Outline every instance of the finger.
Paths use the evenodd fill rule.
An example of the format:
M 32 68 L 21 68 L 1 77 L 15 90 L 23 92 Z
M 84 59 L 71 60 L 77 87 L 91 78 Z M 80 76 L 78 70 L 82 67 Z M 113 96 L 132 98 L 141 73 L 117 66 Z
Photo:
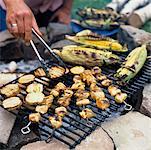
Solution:
M 32 26 L 41 37 L 42 35 L 42 33 L 40 31 L 36 21 L 34 17 L 34 15 L 32 21 Z
M 27 11 L 24 15 L 24 27 L 25 35 L 24 39 L 26 43 L 30 43 L 29 42 L 32 38 L 32 17 L 30 13 L 28 12 Z
M 20 37 L 24 38 L 24 22 L 23 15 L 22 14 L 18 12 L 17 14 L 17 18 L 18 32 Z

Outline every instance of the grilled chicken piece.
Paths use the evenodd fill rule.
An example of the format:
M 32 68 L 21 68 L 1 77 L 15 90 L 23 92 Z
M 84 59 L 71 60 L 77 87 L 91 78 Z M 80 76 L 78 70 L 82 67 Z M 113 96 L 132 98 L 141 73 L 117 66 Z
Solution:
M 97 91 L 102 89 L 95 84 L 97 83 L 92 83 L 90 86 L 90 91 Z
M 44 68 L 38 68 L 38 69 L 34 71 L 34 75 L 38 77 L 42 77 L 47 75 L 46 74 L 44 70 L 42 69 Z
M 22 102 L 19 97 L 12 97 L 5 99 L 2 103 L 2 105 L 5 109 L 14 110 L 18 108 L 22 105 Z
M 101 100 L 103 99 L 100 99 L 96 100 L 96 103 L 97 107 L 103 110 L 107 109 L 110 105 L 109 100 L 105 98 L 106 99 Z
M 127 94 L 125 93 L 118 93 L 115 97 L 115 101 L 118 103 L 123 103 L 126 99 L 127 98 Z
M 34 75 L 30 74 L 26 75 L 25 75 L 19 78 L 18 81 L 20 84 L 28 84 L 34 81 L 35 77 Z
M 79 90 L 75 92 L 77 93 L 73 94 L 79 99 L 87 99 L 90 95 L 90 93 L 84 90 Z
M 102 81 L 107 79 L 107 77 L 105 75 L 97 74 L 96 77 L 97 80 Z
M 56 116 L 50 116 L 49 118 L 50 124 L 51 122 L 52 127 L 56 129 L 61 127 L 62 125 L 62 117 L 58 116 L 54 115 Z
M 114 96 L 118 94 L 119 93 L 121 93 L 121 90 L 116 87 L 117 86 L 111 85 L 108 87 L 108 91 L 112 97 L 113 96 Z
M 92 99 L 96 100 L 96 101 L 101 99 L 102 101 L 105 97 L 105 95 L 103 91 L 101 90 L 97 90 L 95 91 L 91 91 L 90 94 Z
M 51 107 L 51 106 L 53 102 L 53 98 L 54 99 L 53 95 L 48 95 L 50 96 L 45 96 L 43 101 L 42 105 L 48 105 L 46 106 Z
M 64 97 L 60 97 L 57 102 L 59 105 L 66 107 L 70 104 L 71 98 L 70 98 L 63 96 Z
M 72 68 L 71 67 L 70 72 L 73 74 L 80 74 L 84 72 L 85 68 L 81 66 L 76 66 Z
M 90 100 L 88 99 L 77 99 L 76 105 L 79 106 L 86 105 L 90 104 Z
M 64 90 L 64 96 L 67 97 L 71 98 L 73 94 L 73 91 L 70 89 L 68 88 Z
M 53 95 L 54 97 L 58 97 L 60 93 L 58 93 L 60 92 L 55 89 L 52 89 L 50 93 L 50 95 Z
M 20 93 L 20 87 L 16 84 L 9 84 L 5 86 L 0 90 L 0 93 L 6 96 L 6 97 L 10 97 L 15 96 Z
M 33 113 L 29 115 L 29 121 L 33 122 L 34 123 L 38 123 L 40 121 L 41 117 L 42 116 L 38 113 Z
M 67 114 L 67 109 L 65 107 L 61 106 L 62 107 L 57 107 L 55 110 L 55 112 L 58 116 L 63 117 Z
M 49 74 L 52 79 L 55 78 L 56 78 L 60 77 L 64 75 L 66 70 L 62 67 L 58 66 L 53 66 L 55 67 L 51 67 L 49 70 Z
M 26 90 L 28 93 L 39 92 L 43 92 L 43 85 L 38 83 L 35 83 L 28 85 Z
M 42 104 L 44 100 L 44 96 L 45 97 L 43 93 L 38 92 L 36 93 L 31 93 L 27 94 L 27 95 L 25 99 L 26 103 L 30 105 Z
M 80 76 L 79 75 L 75 75 L 73 78 L 73 80 L 76 84 L 76 82 L 80 82 L 81 81 L 82 83 L 82 80 Z
M 84 90 L 85 89 L 85 85 L 84 82 L 78 81 L 80 82 L 75 82 L 71 87 L 72 90 Z
M 95 75 L 101 74 L 102 71 L 101 68 L 100 68 L 97 66 L 96 66 L 92 68 L 92 74 Z
M 82 118 L 86 119 L 91 118 L 95 116 L 94 112 L 90 109 L 88 108 L 84 109 L 83 108 L 82 112 L 79 113 Z
M 42 105 L 40 106 L 36 106 L 36 110 L 35 108 L 36 112 L 43 114 L 47 113 L 48 109 L 49 109 L 48 105 Z
M 104 86 L 107 87 L 111 85 L 112 83 L 112 81 L 108 79 L 104 80 L 100 83 Z

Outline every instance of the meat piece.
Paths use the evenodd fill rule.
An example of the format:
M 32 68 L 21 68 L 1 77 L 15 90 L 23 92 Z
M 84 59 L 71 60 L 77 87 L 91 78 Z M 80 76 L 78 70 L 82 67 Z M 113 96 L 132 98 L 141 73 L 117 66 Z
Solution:
M 39 92 L 40 93 L 31 93 L 27 94 L 27 95 L 25 99 L 26 103 L 30 105 L 42 104 L 44 100 L 44 96 L 45 98 L 44 94 Z
M 34 73 L 35 76 L 40 77 L 46 76 L 46 74 L 44 70 L 42 69 L 44 68 L 39 68 L 35 70 Z
M 28 85 L 26 90 L 28 93 L 39 92 L 43 92 L 43 85 L 38 83 L 35 83 Z
M 5 109 L 14 110 L 18 108 L 22 105 L 22 102 L 19 97 L 12 97 L 5 99 L 2 103 L 2 105 Z
M 105 95 L 103 91 L 102 90 L 99 90 L 95 91 L 91 91 L 90 94 L 92 99 L 97 100 L 101 100 L 99 99 L 103 100 L 105 97 Z
M 81 81 L 82 83 L 82 80 L 80 76 L 79 75 L 75 75 L 73 78 L 73 80 L 75 83 Z
M 9 84 L 5 86 L 0 90 L 0 92 L 1 94 L 7 96 L 5 97 L 10 97 L 15 96 L 20 93 L 20 89 L 19 85 L 15 84 Z
M 67 114 L 67 109 L 65 107 L 61 106 L 62 107 L 57 107 L 55 110 L 55 112 L 58 116 L 63 117 Z
M 81 66 L 76 66 L 72 68 L 71 67 L 70 72 L 73 74 L 80 74 L 84 72 L 85 68 Z
M 51 106 L 53 102 L 53 98 L 54 99 L 53 95 L 48 95 L 50 96 L 45 96 L 43 101 L 42 105 L 48 105 L 46 106 L 51 107 Z
M 40 106 L 36 106 L 36 110 L 35 108 L 36 112 L 43 114 L 47 113 L 48 109 L 49 109 L 48 105 L 42 105 Z
M 102 89 L 95 84 L 97 83 L 92 83 L 90 86 L 90 91 L 97 91 Z
M 104 86 L 107 87 L 111 85 L 112 83 L 112 81 L 108 79 L 104 80 L 100 83 Z
M 62 117 L 58 116 L 54 115 L 56 116 L 50 116 L 49 118 L 50 124 L 51 122 L 52 127 L 56 129 L 61 127 L 62 125 Z
M 70 89 L 68 88 L 64 90 L 64 96 L 67 97 L 71 98 L 73 94 L 73 91 Z
M 118 94 L 119 93 L 121 93 L 121 90 L 116 87 L 117 86 L 111 85 L 108 87 L 108 91 L 112 97 L 113 96 L 114 96 Z
M 58 66 L 54 66 L 49 69 L 49 74 L 52 79 L 55 78 L 56 78 L 60 77 L 64 75 L 66 70 L 62 67 Z
M 54 97 L 58 97 L 60 93 L 58 93 L 60 92 L 55 89 L 52 89 L 50 93 L 50 95 L 53 95 Z
M 38 113 L 33 113 L 29 115 L 29 121 L 33 122 L 34 123 L 38 123 L 40 121 L 41 117 L 42 116 Z
M 101 68 L 100 68 L 97 66 L 96 66 L 92 68 L 92 74 L 95 75 L 101 74 L 102 71 Z
M 97 107 L 103 110 L 107 109 L 110 105 L 109 100 L 105 98 L 106 99 L 101 100 L 103 99 L 100 99 L 96 100 L 96 103 Z
M 19 78 L 18 81 L 20 84 L 28 84 L 34 81 L 35 77 L 34 75 L 30 74 L 26 75 L 25 75 Z
M 105 75 L 97 74 L 96 77 L 97 80 L 102 81 L 107 79 L 107 77 Z
M 118 103 L 123 103 L 127 98 L 127 94 L 125 93 L 118 93 L 115 97 L 115 101 Z
M 76 105 L 79 106 L 86 105 L 90 104 L 90 100 L 88 99 L 77 99 Z
M 64 96 L 62 97 L 60 97 L 57 102 L 58 104 L 65 107 L 69 106 L 71 100 L 72 99 Z
M 94 112 L 90 109 L 88 108 L 84 109 L 83 108 L 82 112 L 79 113 L 82 118 L 86 119 L 91 118 L 95 116 Z
M 72 90 L 84 90 L 85 89 L 85 85 L 84 82 L 79 81 L 79 82 L 74 83 L 71 87 Z
M 77 93 L 73 94 L 79 99 L 87 99 L 89 97 L 90 93 L 84 90 L 79 90 L 75 92 Z

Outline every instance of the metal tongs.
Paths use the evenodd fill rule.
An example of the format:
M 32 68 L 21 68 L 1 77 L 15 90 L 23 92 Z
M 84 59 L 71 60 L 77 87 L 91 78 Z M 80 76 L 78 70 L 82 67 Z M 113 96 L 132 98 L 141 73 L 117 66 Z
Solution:
M 59 62 L 59 66 L 60 65 L 66 69 L 67 68 L 65 64 L 60 58 L 57 54 L 56 55 L 53 51 L 45 41 L 35 30 L 35 29 L 32 28 L 32 31 L 35 36 L 41 41 L 44 46 L 49 52 L 51 55 L 52 53 L 53 58 Z M 46 73 L 48 73 L 49 68 L 49 64 L 47 64 L 47 62 L 42 58 L 35 45 L 33 41 L 34 40 L 30 40 L 30 43 L 38 58 L 42 66 Z

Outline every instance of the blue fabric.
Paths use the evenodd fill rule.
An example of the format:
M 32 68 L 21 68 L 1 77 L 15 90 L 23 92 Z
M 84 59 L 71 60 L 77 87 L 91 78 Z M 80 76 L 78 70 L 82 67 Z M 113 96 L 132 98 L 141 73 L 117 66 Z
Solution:
M 0 7 L 0 31 L 6 30 L 7 29 L 6 22 L 6 11 L 4 10 Z

